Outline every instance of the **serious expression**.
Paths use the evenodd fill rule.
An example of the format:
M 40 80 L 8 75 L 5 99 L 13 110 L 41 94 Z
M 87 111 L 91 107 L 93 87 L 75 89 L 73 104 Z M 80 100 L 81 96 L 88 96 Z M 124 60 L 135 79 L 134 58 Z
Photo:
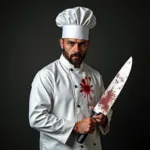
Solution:
M 63 49 L 63 54 L 68 61 L 76 67 L 80 67 L 81 64 L 86 54 L 87 49 L 89 44 L 89 40 L 76 39 L 70 38 L 64 38 L 66 39 L 61 39 L 59 40 L 61 48 Z

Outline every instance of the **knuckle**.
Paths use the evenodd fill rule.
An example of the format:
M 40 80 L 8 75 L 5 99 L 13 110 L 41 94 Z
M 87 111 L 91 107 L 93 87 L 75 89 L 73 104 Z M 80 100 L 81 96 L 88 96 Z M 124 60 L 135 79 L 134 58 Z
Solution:
M 88 127 L 85 131 L 85 132 L 89 132 L 89 131 Z

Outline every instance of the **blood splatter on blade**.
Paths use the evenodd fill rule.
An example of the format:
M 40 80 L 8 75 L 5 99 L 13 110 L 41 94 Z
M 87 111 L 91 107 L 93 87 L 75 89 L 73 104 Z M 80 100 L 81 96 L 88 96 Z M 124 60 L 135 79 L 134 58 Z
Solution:
M 132 57 L 130 57 L 122 67 L 112 81 L 106 90 L 101 97 L 99 101 L 95 107 L 94 107 L 93 111 L 95 111 L 97 113 L 104 113 L 102 114 L 106 115 L 116 100 L 121 91 L 124 86 L 126 82 L 128 77 L 131 70 L 132 64 Z

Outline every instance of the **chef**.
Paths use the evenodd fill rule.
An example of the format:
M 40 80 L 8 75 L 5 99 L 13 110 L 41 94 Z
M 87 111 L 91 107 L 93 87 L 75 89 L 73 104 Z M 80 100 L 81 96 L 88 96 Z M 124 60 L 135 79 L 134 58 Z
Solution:
M 47 65 L 37 72 L 32 82 L 30 95 L 29 100 L 29 122 L 31 127 L 39 131 L 40 135 L 40 150 L 101 150 L 100 132 L 105 135 L 109 132 L 110 127 L 110 123 L 112 115 L 112 110 L 110 110 L 107 116 L 101 114 L 97 116 L 90 118 L 91 113 L 94 106 L 96 105 L 104 91 L 104 86 L 102 77 L 100 73 L 88 65 L 83 62 L 89 45 L 89 32 L 96 24 L 96 18 L 93 13 L 93 11 L 87 8 L 83 7 L 75 7 L 73 8 L 69 8 L 65 10 L 58 14 L 56 18 L 56 22 L 57 26 L 62 28 L 62 36 L 59 41 L 62 52 L 59 58 L 55 61 Z M 82 145 L 76 141 L 79 134 L 86 134 L 87 133 L 88 135 Z

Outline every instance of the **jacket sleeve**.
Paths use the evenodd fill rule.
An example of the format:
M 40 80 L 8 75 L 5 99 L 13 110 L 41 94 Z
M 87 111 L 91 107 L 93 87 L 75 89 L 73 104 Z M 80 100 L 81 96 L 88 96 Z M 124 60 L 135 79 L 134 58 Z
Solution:
M 31 127 L 41 132 L 42 132 L 48 136 L 49 136 L 65 144 L 71 133 L 75 124 L 75 122 L 67 120 L 63 118 L 58 118 L 58 117 L 53 115 L 51 112 L 53 105 L 53 86 L 51 80 L 52 82 L 51 74 L 48 70 L 44 69 L 46 70 L 42 70 L 37 73 L 32 83 L 30 95 L 29 100 L 29 123 Z
M 105 124 L 105 127 L 101 126 L 99 126 L 100 130 L 103 135 L 105 135 L 109 132 L 110 128 L 111 119 L 113 114 L 113 110 L 111 109 L 110 109 L 106 116 L 107 116 L 107 120 L 108 119 L 106 126 Z M 101 88 L 100 92 L 101 90 L 100 97 L 101 97 L 105 90 L 103 79 L 101 75 L 100 76 L 100 90 Z

